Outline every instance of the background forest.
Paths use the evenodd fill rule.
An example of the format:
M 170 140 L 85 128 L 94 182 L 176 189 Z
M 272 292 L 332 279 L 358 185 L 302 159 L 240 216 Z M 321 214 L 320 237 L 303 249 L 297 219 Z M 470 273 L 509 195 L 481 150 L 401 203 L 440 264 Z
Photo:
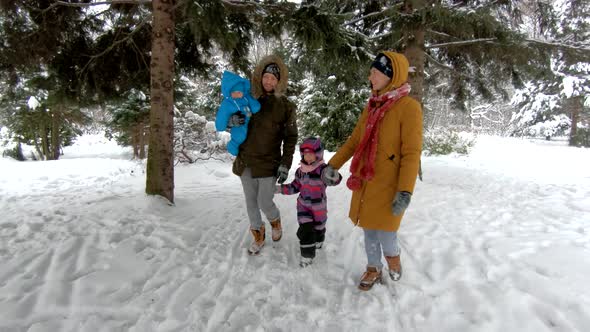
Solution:
M 230 158 L 224 151 L 226 136 L 215 133 L 210 124 L 221 100 L 220 81 L 222 70 L 231 70 L 247 78 L 259 58 L 271 53 L 281 54 L 291 71 L 288 95 L 297 104 L 300 136 L 320 135 L 330 151 L 334 151 L 347 139 L 369 95 L 367 80 L 368 66 L 380 49 L 391 49 L 406 54 L 413 69 L 410 79 L 412 95 L 424 104 L 425 150 L 432 154 L 466 151 L 472 142 L 459 135 L 464 132 L 549 139 L 566 136 L 572 146 L 590 146 L 590 2 L 581 0 L 492 0 L 380 0 L 358 1 L 345 0 L 261 1 L 213 0 L 116 0 L 108 1 L 74 0 L 62 1 L 0 0 L 0 144 L 4 154 L 17 159 L 55 160 L 80 134 L 103 132 L 121 144 L 133 146 L 135 158 L 147 158 L 147 192 L 172 199 L 173 165 L 182 162 L 193 163 L 204 158 Z M 23 145 L 32 147 L 35 153 L 23 153 Z

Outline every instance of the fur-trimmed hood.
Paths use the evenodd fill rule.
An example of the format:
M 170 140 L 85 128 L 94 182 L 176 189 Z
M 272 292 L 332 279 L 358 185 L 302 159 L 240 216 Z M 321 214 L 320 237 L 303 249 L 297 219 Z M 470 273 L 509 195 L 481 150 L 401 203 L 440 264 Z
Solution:
M 264 95 L 264 91 L 262 85 L 262 73 L 264 69 L 268 64 L 273 63 L 278 64 L 280 71 L 280 79 L 274 93 L 277 97 L 285 94 L 287 89 L 288 79 L 288 68 L 284 63 L 281 58 L 276 55 L 270 55 L 263 58 L 258 64 L 254 70 L 252 75 L 251 82 L 251 92 L 254 98 L 259 98 Z

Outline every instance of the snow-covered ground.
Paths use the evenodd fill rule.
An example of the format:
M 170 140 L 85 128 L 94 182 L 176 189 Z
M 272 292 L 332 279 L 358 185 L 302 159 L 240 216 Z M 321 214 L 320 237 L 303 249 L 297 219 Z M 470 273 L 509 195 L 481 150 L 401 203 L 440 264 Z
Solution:
M 82 137 L 75 146 L 66 148 L 63 160 L 42 162 L 18 162 L 0 157 L 0 332 L 32 331 L 349 331 L 590 331 L 590 150 L 567 147 L 561 143 L 481 136 L 470 156 L 424 157 L 424 182 L 418 182 L 414 197 L 400 230 L 404 275 L 401 281 L 378 285 L 368 292 L 360 292 L 355 286 L 366 265 L 360 228 L 354 228 L 347 218 L 350 193 L 343 184 L 329 189 L 329 214 L 327 242 L 311 268 L 299 268 L 295 196 L 277 196 L 276 201 L 281 210 L 285 234 L 279 244 L 268 243 L 260 257 L 245 254 L 250 238 L 242 188 L 229 163 L 210 161 L 176 168 L 175 207 L 144 193 L 145 181 L 144 164 L 131 160 L 129 151 L 95 136 Z

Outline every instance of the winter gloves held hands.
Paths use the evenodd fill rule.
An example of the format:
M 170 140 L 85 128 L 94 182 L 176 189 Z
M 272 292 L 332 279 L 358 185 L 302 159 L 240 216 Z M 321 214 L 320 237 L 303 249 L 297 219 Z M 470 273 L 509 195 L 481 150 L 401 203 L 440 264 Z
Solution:
M 410 192 L 402 191 L 403 192 L 398 192 L 396 193 L 395 198 L 392 204 L 392 213 L 396 216 L 402 214 L 409 205 L 411 200 L 411 194 Z
M 228 121 L 227 127 L 230 128 L 239 126 L 245 124 L 245 116 L 242 112 L 238 111 L 231 115 Z
M 327 164 L 329 165 L 323 169 L 321 176 L 325 184 L 329 186 L 333 186 L 338 184 L 342 178 L 338 171 L 334 169 L 331 165 Z
M 288 172 L 289 170 L 286 166 L 282 165 L 280 165 L 277 172 L 277 181 L 279 184 L 283 184 L 286 180 L 288 176 Z

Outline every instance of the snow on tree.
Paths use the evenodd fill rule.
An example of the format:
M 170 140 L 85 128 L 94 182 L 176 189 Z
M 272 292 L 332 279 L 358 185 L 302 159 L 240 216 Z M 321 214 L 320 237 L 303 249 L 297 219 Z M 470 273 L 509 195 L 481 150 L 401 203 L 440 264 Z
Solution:
M 577 0 L 565 0 L 551 3 L 538 2 L 537 13 L 540 23 L 532 33 L 537 39 L 542 40 L 558 39 L 571 44 L 571 48 L 553 47 L 550 56 L 550 66 L 551 72 L 530 82 L 521 90 L 516 93 L 513 102 L 521 108 L 512 119 L 516 127 L 515 134 L 550 137 L 552 136 L 570 134 L 570 145 L 582 145 L 590 140 L 590 132 L 586 129 L 588 125 L 588 111 L 584 110 L 590 97 L 590 60 L 588 56 L 590 33 L 590 2 Z

